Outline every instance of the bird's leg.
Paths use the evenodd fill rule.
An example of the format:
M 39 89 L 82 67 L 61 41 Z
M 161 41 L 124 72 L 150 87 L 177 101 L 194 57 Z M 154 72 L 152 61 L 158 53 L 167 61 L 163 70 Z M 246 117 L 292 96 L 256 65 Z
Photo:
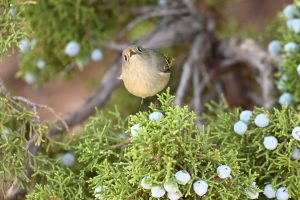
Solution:
M 143 104 L 144 98 L 141 98 L 141 102 L 139 108 L 139 110 L 140 112 Z
M 154 108 L 157 109 L 159 108 L 159 102 L 156 98 L 154 105 Z

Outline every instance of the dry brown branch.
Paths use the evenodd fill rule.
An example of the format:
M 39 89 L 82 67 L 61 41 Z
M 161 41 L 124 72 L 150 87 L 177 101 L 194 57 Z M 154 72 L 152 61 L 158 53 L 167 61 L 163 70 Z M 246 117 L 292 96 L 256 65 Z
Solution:
M 190 0 L 182 0 L 183 4 L 185 4 L 185 6 L 189 9 L 190 13 L 194 15 L 198 15 L 196 7 L 194 3 Z
M 95 112 L 95 108 L 103 106 L 104 104 L 110 97 L 115 88 L 119 85 L 120 81 L 116 78 L 119 76 L 120 72 L 120 58 L 117 58 L 106 73 L 101 81 L 100 87 L 98 87 L 92 96 L 87 99 L 83 106 L 82 106 L 76 111 L 70 114 L 65 115 L 63 119 L 69 127 L 72 127 L 82 122 Z M 51 133 L 53 136 L 56 134 L 60 131 L 66 131 L 65 126 L 60 122 L 59 122 L 51 129 Z
M 274 104 L 273 92 L 275 91 L 274 77 L 273 76 L 274 65 L 279 59 L 271 56 L 253 40 L 248 39 L 241 41 L 234 40 L 226 41 L 222 41 L 219 47 L 219 52 L 224 58 L 222 62 L 220 63 L 222 68 L 226 68 L 233 65 L 235 63 L 246 63 L 247 65 L 252 67 L 259 72 L 258 82 L 261 88 L 261 101 L 259 98 L 255 98 L 255 102 L 262 106 L 267 108 L 271 108 Z
M 197 65 L 194 65 L 193 70 L 193 102 L 193 107 L 195 112 L 197 116 L 200 116 L 201 108 L 201 95 L 200 82 L 200 78 L 199 69 Z
M 205 73 L 202 77 L 203 80 L 202 81 L 200 80 L 199 67 L 203 69 L 207 67 L 200 61 L 200 65 L 194 67 L 193 74 L 193 84 L 194 88 L 193 93 L 193 98 L 190 105 L 194 108 L 195 113 L 199 116 L 201 115 L 204 103 L 203 96 L 203 92 L 210 82 L 211 81 L 215 71 L 211 71 L 210 73 Z
M 143 14 L 151 12 L 159 7 L 162 8 L 160 7 L 166 8 L 166 6 L 154 5 L 144 5 L 146 6 L 141 6 L 132 8 L 131 11 L 134 15 L 143 15 Z M 174 8 L 178 7 L 182 7 L 182 3 L 181 2 L 173 1 L 169 1 L 167 7 L 171 7 Z
M 193 97 L 193 103 L 192 107 L 194 108 L 194 112 L 196 113 L 196 118 L 195 122 L 196 124 L 199 128 L 202 127 L 202 123 L 200 119 L 201 107 L 202 107 L 201 100 L 202 99 L 200 91 L 200 77 L 198 65 L 194 65 L 193 70 L 193 74 L 192 79 L 193 77 L 193 92 L 194 90 Z
M 118 38 L 122 37 L 135 26 L 143 21 L 153 18 L 157 17 L 161 17 L 170 16 L 187 14 L 188 12 L 189 11 L 185 8 L 167 7 L 159 7 L 159 6 L 154 9 L 151 10 L 143 15 L 139 16 L 133 20 L 118 34 Z
M 9 94 L 6 88 L 2 79 L 0 77 L 0 92 L 5 96 L 7 96 Z
M 135 15 L 145 15 L 143 14 L 148 13 L 156 9 L 158 7 L 153 5 L 149 6 L 151 5 L 148 5 L 144 6 L 135 7 L 130 11 Z
M 182 104 L 183 99 L 188 87 L 188 83 L 191 77 L 193 65 L 197 62 L 199 62 L 200 52 L 202 50 L 201 47 L 203 47 L 204 42 L 204 38 L 202 34 L 198 34 L 193 43 L 193 45 L 183 66 L 183 72 L 182 72 L 180 80 L 179 85 L 176 92 L 175 101 L 174 99 L 175 104 L 180 105 Z
M 181 105 L 182 103 L 182 101 L 187 89 L 188 83 L 191 77 L 193 64 L 197 58 L 197 57 L 199 54 L 198 50 L 200 45 L 201 45 L 202 40 L 201 36 L 197 36 L 197 37 L 194 42 L 194 44 L 191 49 L 189 53 L 189 55 L 186 61 L 183 66 L 183 71 L 182 71 L 180 80 L 179 85 L 177 89 L 174 102 L 176 103 L 174 104 Z
M 201 32 L 203 30 L 203 26 L 195 21 L 192 17 L 186 16 L 167 24 L 163 24 L 163 26 L 158 26 L 156 29 L 137 41 L 131 41 L 127 43 L 118 43 L 110 41 L 111 42 L 103 42 L 104 46 L 112 50 L 121 51 L 131 44 L 138 44 L 142 45 L 147 48 L 160 49 L 158 48 L 175 46 L 182 43 L 192 41 L 197 33 Z
M 199 32 L 203 31 L 203 25 L 196 22 L 195 21 L 192 16 L 186 16 L 176 20 L 162 28 L 156 31 L 156 34 L 154 34 L 147 36 L 141 40 L 144 46 L 148 48 L 152 48 L 173 47 L 177 45 L 181 45 L 186 42 L 190 42 L 194 40 L 194 39 L 197 34 L 202 34 Z
M 7 191 L 6 193 L 6 197 L 4 198 L 11 199 L 15 199 L 19 196 L 24 196 L 26 195 L 26 191 L 25 190 L 20 188 L 19 181 L 16 179 L 15 179 L 11 186 Z

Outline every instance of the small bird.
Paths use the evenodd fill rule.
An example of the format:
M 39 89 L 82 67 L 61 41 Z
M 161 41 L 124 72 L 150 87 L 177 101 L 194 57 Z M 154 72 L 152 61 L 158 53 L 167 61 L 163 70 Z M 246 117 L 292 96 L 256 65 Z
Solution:
M 142 97 L 142 103 L 144 98 L 156 95 L 158 93 L 164 89 L 168 83 L 170 78 L 170 62 L 167 58 L 156 51 L 151 49 L 147 49 L 140 46 L 132 45 L 125 49 L 122 53 L 122 72 L 119 78 L 123 80 L 126 89 L 132 94 L 138 97 Z

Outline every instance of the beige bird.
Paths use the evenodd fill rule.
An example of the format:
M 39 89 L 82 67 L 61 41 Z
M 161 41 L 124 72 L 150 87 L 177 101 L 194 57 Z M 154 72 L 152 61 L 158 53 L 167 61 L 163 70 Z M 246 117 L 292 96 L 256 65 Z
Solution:
M 151 49 L 147 49 L 136 45 L 132 45 L 125 49 L 122 53 L 122 72 L 120 77 L 123 81 L 126 89 L 132 94 L 143 99 L 147 97 L 154 96 L 165 88 L 169 81 L 170 77 L 170 63 L 168 59 L 156 51 Z

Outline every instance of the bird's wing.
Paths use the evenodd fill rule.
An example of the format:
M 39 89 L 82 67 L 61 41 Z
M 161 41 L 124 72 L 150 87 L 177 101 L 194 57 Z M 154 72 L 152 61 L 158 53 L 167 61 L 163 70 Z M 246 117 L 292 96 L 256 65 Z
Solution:
M 158 59 L 152 59 L 153 63 L 154 66 L 157 67 L 160 72 L 165 73 L 169 73 L 170 71 L 171 66 L 172 62 L 172 59 L 168 58 L 167 56 L 163 55 L 160 53 L 154 50 L 152 50 L 150 51 L 152 55 L 150 55 L 154 57 L 152 58 L 157 58 L 158 56 Z
M 169 72 L 170 72 L 170 69 L 172 65 L 173 59 L 173 58 L 168 57 L 165 55 L 163 55 L 164 58 L 166 63 L 165 68 L 166 71 Z

